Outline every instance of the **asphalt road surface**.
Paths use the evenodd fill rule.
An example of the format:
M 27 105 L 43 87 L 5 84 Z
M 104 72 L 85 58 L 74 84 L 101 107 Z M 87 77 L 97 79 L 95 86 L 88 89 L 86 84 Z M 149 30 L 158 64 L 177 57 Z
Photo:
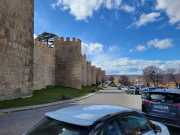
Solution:
M 24 133 L 25 133 L 32 127 L 40 120 L 46 115 L 43 115 L 47 112 L 54 111 L 58 109 L 70 106 L 81 104 L 92 104 L 90 103 L 105 104 L 114 105 L 124 107 L 131 108 L 139 112 L 141 112 L 141 105 L 142 101 L 140 97 L 140 95 L 136 95 L 126 94 L 123 92 L 122 92 L 115 87 L 112 87 L 107 89 L 102 92 L 95 94 L 95 95 L 83 100 L 78 101 L 71 103 L 64 104 L 50 107 L 42 108 L 40 109 L 27 111 L 21 112 L 12 113 L 8 114 L 0 115 L 0 135 L 21 135 Z M 180 133 L 180 129 L 168 127 L 171 135 L 179 135 Z M 178 132 L 179 130 L 179 134 Z

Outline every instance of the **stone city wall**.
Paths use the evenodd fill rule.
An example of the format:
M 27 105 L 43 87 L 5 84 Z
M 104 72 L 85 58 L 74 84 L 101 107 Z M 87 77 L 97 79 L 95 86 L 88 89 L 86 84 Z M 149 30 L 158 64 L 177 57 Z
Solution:
M 78 89 L 81 89 L 81 85 L 85 85 L 83 86 L 94 84 L 94 69 L 92 73 L 91 65 L 91 61 L 86 63 L 86 58 L 84 54 L 82 57 L 81 50 L 81 40 L 73 38 L 72 42 L 68 36 L 65 42 L 63 37 L 61 37 L 59 42 L 57 36 L 54 40 L 54 49 L 48 47 L 40 42 L 36 41 L 34 46 L 34 0 L 0 0 L 0 101 L 33 96 L 33 90 L 43 88 L 48 85 L 56 85 L 70 87 Z M 95 75 L 99 83 L 102 81 L 101 76 L 101 68 L 97 68 L 96 75 Z
M 63 37 L 60 38 L 60 40 L 59 42 L 57 37 L 55 38 L 54 38 L 55 56 L 56 56 L 55 73 L 56 73 L 55 77 L 55 81 L 56 85 L 60 86 L 73 87 L 71 88 L 81 89 L 81 76 L 82 70 L 81 63 L 82 59 L 81 48 L 81 40 L 73 38 L 73 42 L 72 40 L 71 42 L 69 37 L 66 38 L 66 40 L 65 42 Z
M 86 66 L 86 55 L 84 55 L 86 54 L 82 55 L 82 61 L 81 65 L 82 69 L 82 84 L 83 86 L 87 86 L 87 77 L 86 79 L 87 75 L 86 69 L 87 71 Z
M 102 82 L 105 82 L 106 81 L 106 77 L 105 70 L 101 70 L 101 76 Z
M 108 76 L 106 76 L 106 81 L 110 81 L 110 77 Z
M 91 82 L 92 84 L 96 84 L 96 68 L 97 67 L 93 66 L 91 68 Z
M 14 99 L 18 98 L 31 97 L 33 94 L 33 57 L 34 41 L 33 43 L 34 37 L 34 0 L 0 0 L 0 101 Z
M 87 85 L 90 86 L 92 85 L 91 80 L 92 73 L 91 72 L 91 61 L 87 61 L 86 63 L 87 77 Z
M 101 75 L 101 68 L 96 68 L 96 81 L 97 83 L 101 83 L 102 82 Z
M 49 47 L 45 44 L 41 42 L 39 42 L 36 38 L 34 46 L 34 65 L 33 85 L 34 85 L 33 89 L 36 90 L 41 89 L 46 87 L 44 86 L 51 85 L 55 85 L 55 52 L 54 48 L 51 48 Z

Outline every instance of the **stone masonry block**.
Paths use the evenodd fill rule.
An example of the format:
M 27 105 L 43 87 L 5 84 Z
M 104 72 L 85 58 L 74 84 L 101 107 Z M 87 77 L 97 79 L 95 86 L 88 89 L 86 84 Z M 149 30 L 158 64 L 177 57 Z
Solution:
M 0 75 L 0 82 L 2 82 L 6 80 L 6 76 L 4 75 Z
M 6 100 L 6 96 L 0 96 L 0 101 Z
M 18 88 L 16 89 L 15 90 L 15 94 L 18 94 L 22 91 L 20 90 L 22 89 Z

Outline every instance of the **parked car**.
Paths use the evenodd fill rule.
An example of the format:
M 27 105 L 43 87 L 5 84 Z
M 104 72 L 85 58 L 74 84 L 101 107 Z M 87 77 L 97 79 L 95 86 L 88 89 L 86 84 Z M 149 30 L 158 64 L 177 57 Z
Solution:
M 130 88 L 127 86 L 123 86 L 122 85 L 121 90 L 126 91 Z
M 139 87 L 132 86 L 131 85 L 127 91 L 126 89 L 126 94 L 130 94 L 129 93 L 136 95 L 134 94 L 139 94 Z
M 117 85 L 117 89 L 120 90 L 121 90 L 122 85 L 121 87 L 121 85 Z
M 140 92 L 142 100 L 143 99 L 144 99 L 148 93 L 149 91 L 157 89 L 156 87 L 146 87 L 142 89 L 141 88 L 139 92 Z
M 169 90 L 165 89 L 159 89 L 151 91 L 150 91 L 146 97 L 146 99 L 142 100 L 142 114 L 149 118 L 149 119 L 158 121 L 166 125 L 177 127 L 179 127 L 180 129 L 180 91 L 178 90 L 173 89 Z
M 108 84 L 104 82 L 104 83 L 99 84 L 99 86 L 106 86 L 106 88 Z
M 166 87 L 160 86 L 156 86 L 157 89 L 169 89 Z
M 44 135 L 48 134 L 53 135 L 67 135 L 71 134 L 76 135 L 111 135 L 109 134 L 118 135 L 126 135 L 124 134 L 133 135 L 141 134 L 146 135 L 156 135 L 156 133 L 160 133 L 157 135 L 169 135 L 169 132 L 166 126 L 158 122 L 148 120 L 145 116 L 142 115 L 138 112 L 131 109 L 116 106 L 97 104 L 83 104 L 85 105 L 80 105 L 63 108 L 52 112 L 45 113 L 46 117 L 44 118 L 36 125 L 25 134 L 28 135 L 40 135 L 40 134 Z

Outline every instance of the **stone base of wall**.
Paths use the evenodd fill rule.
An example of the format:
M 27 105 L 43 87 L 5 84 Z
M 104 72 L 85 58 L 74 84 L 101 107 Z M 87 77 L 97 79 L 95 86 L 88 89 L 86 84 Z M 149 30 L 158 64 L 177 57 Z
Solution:
M 0 101 L 6 100 L 10 100 L 19 98 L 23 98 L 32 97 L 33 95 L 33 91 L 31 91 L 29 92 L 21 93 L 15 94 L 4 96 L 0 96 Z M 13 91 L 13 90 L 12 89 L 12 91 Z M 15 90 L 14 91 L 15 93 Z

